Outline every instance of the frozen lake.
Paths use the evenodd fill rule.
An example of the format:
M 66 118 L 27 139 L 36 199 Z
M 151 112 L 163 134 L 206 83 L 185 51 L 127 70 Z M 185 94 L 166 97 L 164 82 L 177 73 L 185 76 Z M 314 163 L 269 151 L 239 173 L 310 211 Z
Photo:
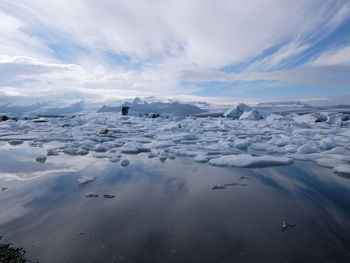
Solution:
M 293 165 L 261 168 L 214 167 L 208 164 L 195 163 L 190 157 L 178 157 L 174 160 L 166 159 L 164 163 L 157 158 L 148 158 L 148 153 L 124 154 L 131 163 L 123 168 L 120 162 L 110 162 L 108 158 L 95 158 L 92 152 L 85 156 L 62 154 L 50 156 L 45 162 L 35 161 L 38 156 L 45 155 L 48 148 L 54 148 L 57 142 L 50 142 L 41 147 L 33 147 L 28 140 L 19 145 L 11 145 L 4 140 L 0 144 L 0 188 L 4 189 L 0 194 L 0 234 L 6 241 L 25 248 L 29 259 L 41 262 L 257 262 L 350 262 L 350 178 L 345 174 L 336 174 L 329 168 L 322 167 L 313 162 L 295 160 Z M 295 226 L 282 230 L 283 221 Z

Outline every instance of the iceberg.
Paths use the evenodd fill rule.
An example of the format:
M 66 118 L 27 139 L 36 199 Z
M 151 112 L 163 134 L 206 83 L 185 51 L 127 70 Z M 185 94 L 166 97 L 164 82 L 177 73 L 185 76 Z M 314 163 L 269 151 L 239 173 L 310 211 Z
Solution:
M 265 119 L 269 114 L 266 112 L 264 112 L 255 108 L 253 108 L 243 103 L 241 103 L 236 106 L 232 108 L 227 110 L 223 115 L 228 118 L 236 120 L 238 119 L 241 120 L 258 120 Z
M 243 103 L 239 103 L 238 105 L 234 107 L 227 110 L 223 115 L 224 116 L 228 118 L 235 119 L 239 119 L 240 117 L 244 112 L 251 111 L 252 109 L 251 107 Z

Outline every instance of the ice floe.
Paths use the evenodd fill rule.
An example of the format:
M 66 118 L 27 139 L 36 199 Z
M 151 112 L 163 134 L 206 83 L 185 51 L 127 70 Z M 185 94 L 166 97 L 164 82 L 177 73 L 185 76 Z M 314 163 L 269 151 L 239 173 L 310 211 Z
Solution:
M 342 113 L 321 112 L 301 115 L 295 114 L 267 114 L 244 104 L 240 104 L 224 113 L 227 118 L 206 118 L 161 116 L 155 119 L 145 117 L 125 116 L 115 113 L 93 113 L 54 119 L 42 122 L 35 122 L 31 118 L 12 121 L 0 122 L 0 141 L 5 141 L 12 146 L 20 145 L 27 140 L 30 147 L 41 147 L 50 142 L 55 146 L 48 146 L 46 155 L 37 157 L 37 162 L 43 162 L 55 155 L 67 154 L 73 156 L 82 156 L 86 155 L 96 158 L 104 158 L 112 162 L 120 162 L 120 166 L 127 166 L 129 162 L 126 156 L 145 153 L 150 158 L 155 158 L 161 162 L 173 160 L 178 156 L 183 156 L 191 158 L 198 163 L 208 163 L 215 166 L 260 167 L 291 164 L 293 159 L 297 160 L 312 161 L 322 166 L 332 168 L 336 172 L 343 171 L 350 162 L 350 116 Z
M 214 166 L 227 166 L 247 168 L 264 167 L 284 165 L 289 165 L 293 163 L 293 160 L 289 158 L 284 157 L 268 156 L 267 155 L 263 156 L 255 156 L 244 154 L 240 154 L 242 155 L 229 155 L 216 158 L 210 160 L 209 163 L 210 164 Z
M 333 169 L 335 172 L 345 174 L 350 175 L 350 165 L 340 165 L 333 168 Z

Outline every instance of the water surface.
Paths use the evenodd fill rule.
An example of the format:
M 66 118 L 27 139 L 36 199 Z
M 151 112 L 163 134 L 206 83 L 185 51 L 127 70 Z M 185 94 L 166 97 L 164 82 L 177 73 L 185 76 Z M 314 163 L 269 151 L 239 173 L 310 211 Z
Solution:
M 212 167 L 206 164 L 198 164 L 187 158 L 178 158 L 161 163 L 158 158 L 150 159 L 145 154 L 129 155 L 130 165 L 122 168 L 120 163 L 112 163 L 105 159 L 97 159 L 90 156 L 71 156 L 62 154 L 49 157 L 45 163 L 34 162 L 36 157 L 47 152 L 45 148 L 29 147 L 27 143 L 14 147 L 2 141 L 0 147 L 0 186 L 9 188 L 0 192 L 0 233 L 4 239 L 26 249 L 28 258 L 41 262 L 236 262 L 350 262 L 350 179 L 335 174 L 329 169 L 320 167 L 311 162 L 297 162 L 292 166 L 248 169 Z M 81 187 L 78 179 L 84 176 L 96 176 L 97 180 Z M 281 227 L 282 220 L 295 225 L 284 232 Z M 213 185 L 234 184 L 223 189 L 213 190 Z M 88 193 L 98 194 L 99 198 L 85 198 Z M 115 195 L 115 198 L 105 199 L 104 194 Z

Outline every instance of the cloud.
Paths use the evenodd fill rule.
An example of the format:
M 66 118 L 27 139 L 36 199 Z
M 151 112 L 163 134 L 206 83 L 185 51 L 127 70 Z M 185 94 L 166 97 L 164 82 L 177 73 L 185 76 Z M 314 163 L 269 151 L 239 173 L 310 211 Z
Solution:
M 2 22 L 2 29 L 0 33 L 0 87 L 8 96 L 17 94 L 29 100 L 34 97 L 38 99 L 74 101 L 84 98 L 90 101 L 101 101 L 112 98 L 150 95 L 169 96 L 187 95 L 206 91 L 195 85 L 185 87 L 180 84 L 184 81 L 210 81 L 215 80 L 225 82 L 239 80 L 247 81 L 262 80 L 301 82 L 306 84 L 322 82 L 312 77 L 326 70 L 321 66 L 346 64 L 348 51 L 346 47 L 328 51 L 320 55 L 310 64 L 305 63 L 305 69 L 282 69 L 328 36 L 344 23 L 349 15 L 350 3 L 344 0 L 305 1 L 297 0 L 284 1 L 274 0 L 224 0 L 220 1 L 208 0 L 147 0 L 143 1 L 133 0 L 112 1 L 76 0 L 47 1 L 37 0 L 3 0 L 0 4 L 0 18 Z M 239 64 L 246 64 L 241 73 L 235 74 L 221 72 L 222 68 Z M 347 81 L 333 78 L 322 83 L 334 84 Z M 326 74 L 335 69 L 329 67 Z
M 320 54 L 311 64 L 317 66 L 322 65 L 350 65 L 350 45 L 343 47 L 329 50 L 325 52 Z

